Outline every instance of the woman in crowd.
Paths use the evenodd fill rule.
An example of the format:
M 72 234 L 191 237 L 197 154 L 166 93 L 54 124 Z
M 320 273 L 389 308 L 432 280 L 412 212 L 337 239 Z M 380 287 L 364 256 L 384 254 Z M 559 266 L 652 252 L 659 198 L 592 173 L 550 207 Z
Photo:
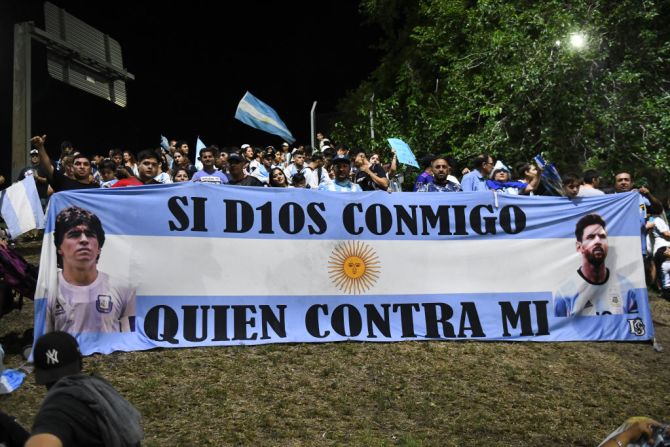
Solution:
M 189 158 L 181 148 L 175 149 L 174 158 L 174 165 L 173 169 L 176 173 L 176 168 L 181 168 L 185 169 L 188 173 L 190 178 L 197 172 L 196 168 L 190 162 Z
M 160 153 L 161 157 L 158 170 L 159 172 L 154 178 L 154 180 L 162 184 L 166 184 L 173 183 L 168 167 L 167 159 L 165 155 L 162 151 L 158 150 L 157 153 Z
M 137 163 L 133 153 L 128 150 L 123 150 L 123 163 L 128 169 L 131 173 L 137 177 L 139 175 Z
M 271 169 L 270 173 L 269 186 L 272 187 L 283 187 L 285 188 L 289 186 L 285 175 L 282 169 L 277 167 Z
M 183 168 L 176 168 L 173 172 L 173 181 L 174 183 L 183 182 L 188 182 L 190 179 L 189 174 L 187 169 Z

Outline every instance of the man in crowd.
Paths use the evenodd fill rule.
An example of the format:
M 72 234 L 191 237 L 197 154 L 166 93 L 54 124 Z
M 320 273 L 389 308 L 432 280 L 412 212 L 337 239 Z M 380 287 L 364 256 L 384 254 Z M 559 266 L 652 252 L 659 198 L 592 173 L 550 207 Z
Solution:
M 105 232 L 99 219 L 95 214 L 76 206 L 63 209 L 57 214 L 54 235 L 54 242 L 57 248 L 57 262 L 59 269 L 57 290 L 48 290 L 47 295 L 47 332 L 61 330 L 75 334 L 93 332 L 127 332 L 134 331 L 135 317 L 135 290 L 119 283 L 121 282 L 96 268 L 105 240 Z
M 609 247 L 605 221 L 599 214 L 590 214 L 583 217 L 577 222 L 575 233 L 577 241 L 576 248 L 581 256 L 581 266 L 576 270 L 575 274 L 561 285 L 553 296 L 555 317 L 580 316 L 595 316 L 600 315 L 638 313 L 636 291 L 627 279 L 617 274 L 612 274 L 605 264 Z
M 421 167 L 425 170 L 417 176 L 414 186 L 413 191 L 415 192 L 423 188 L 422 184 L 423 185 L 429 183 L 433 181 L 432 168 L 432 163 L 435 159 L 435 155 L 431 154 L 427 154 L 420 159 Z
M 204 148 L 200 150 L 199 158 L 203 165 L 203 169 L 195 173 L 192 178 L 192 181 L 217 184 L 223 184 L 228 183 L 228 179 L 226 175 L 215 168 L 215 161 L 218 156 L 216 149 L 210 146 L 211 147 Z
M 321 184 L 330 182 L 330 178 L 327 171 L 324 166 L 324 157 L 322 153 L 317 151 L 312 154 L 309 166 L 305 172 L 305 176 L 307 180 L 307 185 L 312 189 L 318 189 Z
M 30 152 L 30 159 L 31 165 L 21 170 L 16 181 L 22 181 L 26 176 L 31 175 L 33 176 L 42 207 L 45 208 L 48 200 L 49 190 L 49 184 L 47 178 L 46 170 L 40 165 L 39 151 L 33 148 Z
M 456 183 L 453 182 L 448 179 L 449 173 L 451 169 L 446 157 L 438 156 L 433 159 L 431 167 L 432 176 L 432 180 L 420 184 L 419 192 L 454 192 L 461 191 L 460 186 Z
M 581 180 L 576 174 L 568 173 L 561 177 L 563 192 L 564 196 L 572 199 L 577 197 L 580 190 Z
M 461 182 L 462 191 L 484 192 L 489 190 L 486 184 L 486 180 L 492 171 L 494 165 L 492 157 L 487 154 L 480 154 L 475 160 L 473 164 L 473 170 L 462 177 Z
M 35 418 L 30 436 L 25 445 L 31 447 L 96 446 L 139 446 L 144 436 L 140 414 L 136 408 L 125 399 L 106 381 L 98 376 L 82 374 L 83 361 L 76 339 L 69 334 L 64 332 L 51 332 L 40 337 L 36 342 L 34 348 L 34 357 L 35 379 L 37 384 L 45 385 L 49 391 L 43 402 Z
M 332 165 L 335 177 L 334 181 L 320 185 L 319 190 L 339 192 L 361 192 L 362 190 L 358 184 L 351 182 L 350 178 L 351 166 L 351 162 L 348 156 L 339 154 L 333 158 Z
M 245 171 L 245 169 L 247 162 L 246 158 L 242 155 L 238 153 L 231 153 L 228 158 L 229 171 L 228 184 L 232 185 L 249 186 L 264 186 L 262 182 L 255 177 L 248 175 Z
M 591 169 L 583 172 L 583 183 L 580 187 L 577 196 L 580 197 L 586 197 L 604 195 L 605 193 L 598 188 L 600 181 L 600 177 L 597 171 Z
M 284 171 L 286 177 L 288 181 L 292 184 L 292 180 L 293 176 L 299 173 L 304 175 L 306 171 L 305 160 L 305 154 L 303 150 L 299 149 L 294 151 L 291 158 L 292 162 Z
M 45 147 L 46 135 L 41 136 L 35 136 L 30 140 L 39 153 L 40 164 L 46 175 L 46 177 L 54 192 L 69 190 L 98 188 L 99 186 L 93 179 L 91 172 L 91 166 L 89 157 L 80 153 L 75 154 L 73 158 L 73 165 L 72 178 L 66 176 L 64 172 L 59 171 L 55 169 L 49 156 L 46 151 Z
M 113 188 L 131 186 L 138 186 L 156 184 L 161 184 L 154 179 L 158 174 L 159 161 L 160 159 L 157 153 L 149 149 L 140 151 L 138 155 L 138 176 L 136 177 L 131 174 L 126 178 L 121 179 L 112 185 Z
M 651 283 L 652 258 L 648 256 L 647 241 L 647 222 L 648 208 L 653 205 L 656 208 L 662 208 L 662 203 L 656 198 L 655 198 L 647 188 L 643 186 L 637 189 L 639 199 L 640 213 L 641 249 L 648 283 Z M 625 193 L 635 190 L 633 187 L 633 177 L 628 171 L 621 171 L 615 175 L 615 180 L 614 185 L 615 193 Z
M 269 172 L 271 171 L 275 157 L 275 149 L 271 146 L 267 146 L 263 152 L 261 158 L 261 162 L 257 169 L 256 169 L 250 174 L 266 186 L 269 182 Z
M 108 188 L 114 185 L 118 180 L 116 176 L 117 165 L 111 160 L 107 159 L 102 161 L 101 165 L 99 170 L 101 179 L 101 187 Z
M 358 170 L 355 177 L 355 182 L 360 186 L 363 191 L 368 191 L 381 190 L 386 191 L 388 187 L 389 183 L 386 173 L 381 165 L 382 164 L 370 164 L 366 154 L 362 151 L 357 153 L 354 163 Z

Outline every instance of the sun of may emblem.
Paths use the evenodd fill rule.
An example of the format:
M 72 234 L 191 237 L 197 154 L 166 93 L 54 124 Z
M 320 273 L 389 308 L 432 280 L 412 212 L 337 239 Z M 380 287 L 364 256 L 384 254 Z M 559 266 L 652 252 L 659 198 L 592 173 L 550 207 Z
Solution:
M 373 249 L 368 245 L 361 242 L 347 241 L 338 245 L 332 252 L 328 263 L 330 277 L 334 284 L 341 290 L 349 294 L 360 294 L 370 289 L 376 282 L 379 278 L 380 272 L 380 263 L 378 258 Z

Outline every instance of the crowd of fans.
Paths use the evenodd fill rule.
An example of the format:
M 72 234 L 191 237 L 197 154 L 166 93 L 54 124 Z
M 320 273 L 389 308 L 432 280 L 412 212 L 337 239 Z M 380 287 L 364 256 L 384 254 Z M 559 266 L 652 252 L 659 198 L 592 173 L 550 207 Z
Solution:
M 362 151 L 352 152 L 344 145 L 334 145 L 320 133 L 318 148 L 300 146 L 292 148 L 285 142 L 279 150 L 271 146 L 260 148 L 244 144 L 239 148 L 220 149 L 214 145 L 200 149 L 193 164 L 187 142 L 172 140 L 165 148 L 144 150 L 138 153 L 114 149 L 105 154 L 87 154 L 75 150 L 70 142 L 62 142 L 58 159 L 52 160 L 45 149 L 46 136 L 32 137 L 31 164 L 20 172 L 18 180 L 33 175 L 44 207 L 53 192 L 91 188 L 112 188 L 193 181 L 207 183 L 276 188 L 305 188 L 341 192 L 376 191 L 403 192 L 403 178 L 395 153 L 389 164 L 383 164 L 379 154 L 368 154 Z M 12 417 L 0 412 L 0 440 L 7 445 L 67 445 L 69 441 L 84 440 L 87 445 L 139 445 L 143 435 L 139 413 L 104 380 L 82 374 L 82 363 L 76 341 L 68 334 L 55 332 L 42 337 L 35 345 L 36 382 L 61 391 L 50 393 L 45 400 L 30 433 L 17 424 Z M 600 177 L 597 171 L 589 170 L 580 175 L 569 174 L 562 176 L 558 190 L 552 189 L 542 182 L 542 166 L 531 162 L 520 162 L 513 170 L 487 154 L 477 156 L 471 166 L 456 173 L 456 162 L 449 156 L 428 154 L 421 159 L 422 170 L 411 189 L 415 192 L 433 192 L 490 191 L 518 195 L 558 194 L 571 198 L 637 191 L 639 196 L 642 251 L 649 282 L 659 288 L 666 299 L 670 299 L 670 228 L 661 202 L 644 186 L 634 190 L 632 173 L 623 170 L 615 175 L 611 190 L 600 189 Z M 602 445 L 620 445 L 639 438 L 650 439 L 663 438 L 668 432 L 667 427 L 649 419 L 637 418 L 610 435 Z M 96 402 L 106 408 L 104 414 L 91 410 L 97 407 L 82 405 L 82 393 L 100 396 Z M 117 437 L 121 426 L 133 428 L 124 430 L 123 439 Z M 58 353 L 63 359 L 56 361 Z
M 106 154 L 88 154 L 77 151 L 68 141 L 61 143 L 59 159 L 52 161 L 45 148 L 46 136 L 32 137 L 31 164 L 22 171 L 18 180 L 31 173 L 36 181 L 40 197 L 45 205 L 50 193 L 64 190 L 90 188 L 108 188 L 193 181 L 220 184 L 276 188 L 305 188 L 341 192 L 371 191 L 378 190 L 393 192 L 403 191 L 403 173 L 399 169 L 395 152 L 389 163 L 383 164 L 379 154 L 351 150 L 345 145 L 332 143 L 321 133 L 317 133 L 317 148 L 298 145 L 292 148 L 285 141 L 279 149 L 269 146 L 262 148 L 244 144 L 239 147 L 220 149 L 216 146 L 203 147 L 194 158 L 186 141 L 171 140 L 162 148 L 142 150 L 137 154 L 127 150 L 112 149 Z M 560 195 L 570 198 L 637 191 L 640 198 L 642 248 L 648 283 L 662 290 L 665 297 L 670 298 L 670 231 L 662 203 L 645 187 L 634 189 L 632 173 L 623 170 L 615 175 L 611 187 L 601 189 L 600 176 L 595 170 L 587 170 L 582 175 L 566 174 L 552 184 L 543 178 L 543 165 L 536 160 L 517 163 L 512 170 L 500 160 L 495 161 L 489 154 L 479 154 L 470 166 L 457 172 L 456 161 L 450 156 L 426 154 L 420 161 L 422 170 L 411 188 L 414 192 L 432 192 L 491 191 L 519 195 Z

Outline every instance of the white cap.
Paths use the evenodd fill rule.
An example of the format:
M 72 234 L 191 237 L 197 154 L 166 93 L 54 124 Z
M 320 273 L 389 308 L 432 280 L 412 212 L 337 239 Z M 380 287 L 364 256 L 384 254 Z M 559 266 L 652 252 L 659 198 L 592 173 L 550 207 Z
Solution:
M 245 149 L 247 148 L 251 146 L 248 144 L 243 144 L 241 147 L 241 149 Z

